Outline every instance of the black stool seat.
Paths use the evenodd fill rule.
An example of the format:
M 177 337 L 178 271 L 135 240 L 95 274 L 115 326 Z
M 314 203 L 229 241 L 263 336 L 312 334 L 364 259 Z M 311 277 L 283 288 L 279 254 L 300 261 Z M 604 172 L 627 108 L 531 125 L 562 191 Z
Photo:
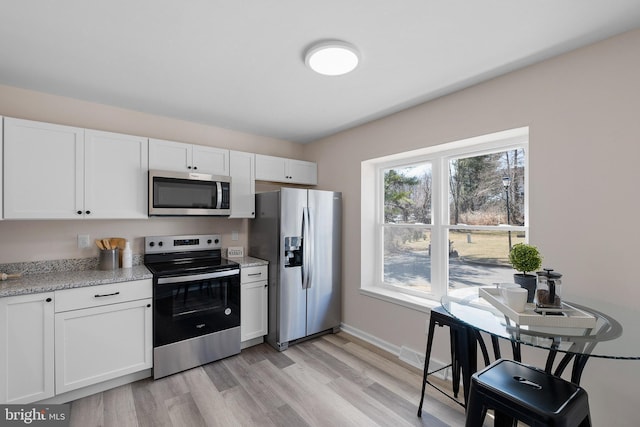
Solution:
M 509 360 L 499 359 L 484 369 L 476 373 L 472 377 L 466 416 L 466 427 L 482 427 L 487 409 L 495 409 L 495 426 L 512 426 L 514 418 L 532 426 L 584 427 L 591 426 L 587 392 L 584 389 L 561 378 L 549 374 L 542 370 Z
M 435 326 L 441 327 L 445 326 L 449 327 L 450 339 L 451 364 L 445 367 L 451 366 L 452 370 L 452 383 L 454 395 L 454 400 L 459 403 L 456 399 L 458 394 L 461 376 L 463 381 L 463 390 L 465 403 L 469 392 L 471 374 L 476 370 L 476 357 L 475 359 L 476 345 L 475 337 L 466 326 L 446 312 L 442 306 L 431 309 L 428 332 L 427 343 L 423 373 L 423 379 L 422 394 L 418 410 L 418 416 L 421 417 L 426 385 L 428 384 L 435 388 L 449 397 L 444 391 L 429 382 L 428 376 L 444 368 L 439 369 L 433 372 L 428 371 L 430 357 L 434 338 Z

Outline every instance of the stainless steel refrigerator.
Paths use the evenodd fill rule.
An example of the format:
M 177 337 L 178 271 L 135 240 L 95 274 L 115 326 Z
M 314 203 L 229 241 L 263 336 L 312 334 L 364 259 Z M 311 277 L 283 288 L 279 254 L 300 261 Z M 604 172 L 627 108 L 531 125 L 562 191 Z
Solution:
M 249 221 L 249 255 L 269 261 L 268 303 L 269 309 L 267 342 L 280 351 L 287 349 L 290 342 L 323 332 L 338 331 L 341 319 L 341 223 L 342 195 L 338 192 L 285 188 L 276 191 L 256 194 L 256 218 Z

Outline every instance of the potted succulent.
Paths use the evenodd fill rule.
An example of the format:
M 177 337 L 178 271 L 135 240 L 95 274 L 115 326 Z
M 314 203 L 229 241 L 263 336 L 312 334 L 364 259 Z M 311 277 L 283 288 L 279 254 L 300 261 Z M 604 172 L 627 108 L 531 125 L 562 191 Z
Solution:
M 523 273 L 514 273 L 514 282 L 527 289 L 528 293 L 527 302 L 533 302 L 536 290 L 537 276 L 533 274 L 526 274 L 535 271 L 541 267 L 542 263 L 542 257 L 537 247 L 529 244 L 519 243 L 513 246 L 509 254 L 509 260 L 514 269 Z

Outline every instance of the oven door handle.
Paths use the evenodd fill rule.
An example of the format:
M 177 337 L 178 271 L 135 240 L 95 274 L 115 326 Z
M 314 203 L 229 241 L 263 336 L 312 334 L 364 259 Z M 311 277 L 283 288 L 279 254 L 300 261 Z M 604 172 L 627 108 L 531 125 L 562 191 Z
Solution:
M 201 274 L 193 275 L 180 276 L 166 277 L 160 277 L 156 280 L 158 285 L 179 283 L 200 280 L 213 279 L 232 276 L 241 274 L 240 273 L 239 269 L 235 269 L 218 272 Z

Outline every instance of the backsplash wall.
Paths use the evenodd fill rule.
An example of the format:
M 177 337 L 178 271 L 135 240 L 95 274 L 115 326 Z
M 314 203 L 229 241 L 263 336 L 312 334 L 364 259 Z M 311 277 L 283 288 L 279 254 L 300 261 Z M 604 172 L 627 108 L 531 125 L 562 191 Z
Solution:
M 155 218 L 136 220 L 5 220 L 0 221 L 0 264 L 35 261 L 98 257 L 98 250 L 94 243 L 95 238 L 122 237 L 131 241 L 133 254 L 140 254 L 144 253 L 144 237 L 155 235 L 194 234 L 221 234 L 223 247 L 234 246 L 242 246 L 247 250 L 247 241 L 248 219 L 207 218 Z M 79 249 L 77 243 L 77 234 L 89 234 L 91 244 L 90 248 Z M 238 232 L 238 241 L 232 241 L 232 231 Z

